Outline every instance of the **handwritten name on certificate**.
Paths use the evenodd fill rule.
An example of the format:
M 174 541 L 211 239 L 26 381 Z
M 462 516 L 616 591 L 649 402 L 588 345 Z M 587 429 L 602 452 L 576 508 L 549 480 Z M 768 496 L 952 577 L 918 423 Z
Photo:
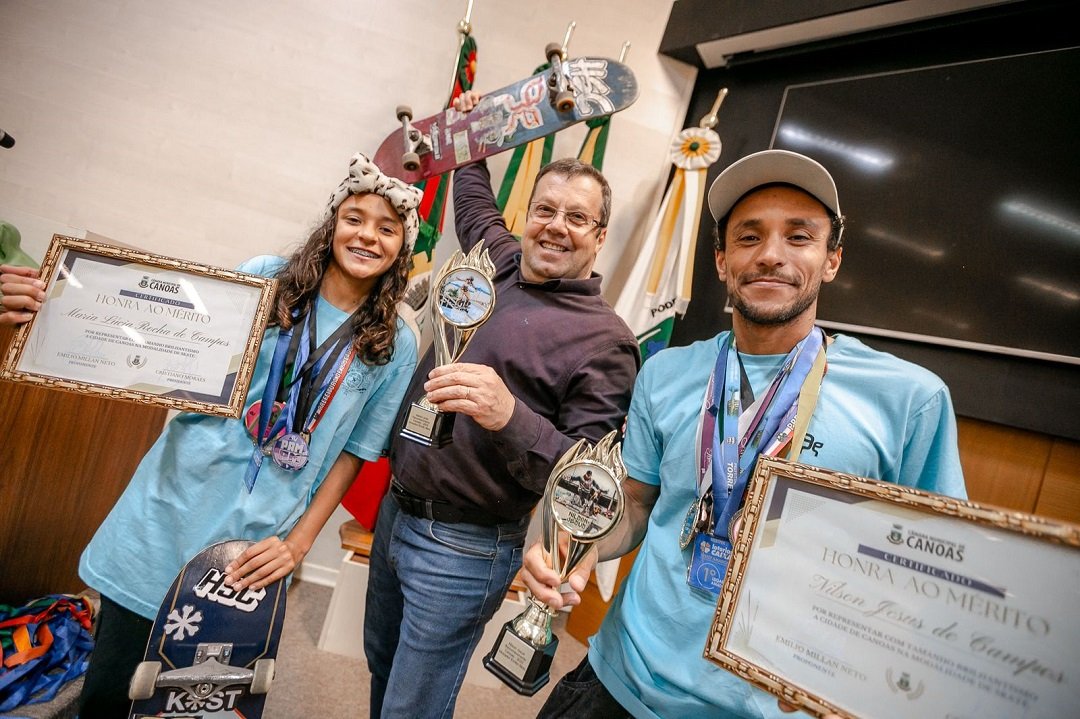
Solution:
M 737 657 L 754 666 L 748 678 L 779 694 L 811 696 L 807 708 L 861 717 L 975 719 L 990 717 L 1060 718 L 1080 713 L 1080 551 L 1077 547 L 961 518 L 923 510 L 781 475 L 774 477 L 758 506 L 749 551 L 735 571 L 744 570 L 725 610 L 723 595 L 707 654 L 727 667 Z M 978 505 L 952 500 L 970 508 Z

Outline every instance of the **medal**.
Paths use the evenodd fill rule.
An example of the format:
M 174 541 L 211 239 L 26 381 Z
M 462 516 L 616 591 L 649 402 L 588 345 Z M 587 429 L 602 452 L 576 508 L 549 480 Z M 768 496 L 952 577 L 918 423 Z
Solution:
M 262 404 L 262 400 L 256 400 L 246 411 L 244 420 L 245 426 L 250 437 L 257 443 L 259 443 L 258 432 L 258 425 Z M 274 426 L 281 412 L 285 406 L 283 402 L 274 402 L 270 417 L 268 423 L 268 428 Z M 284 427 L 279 431 L 278 436 L 284 431 Z
M 741 508 L 734 513 L 728 526 L 728 535 L 729 539 L 733 544 L 735 537 L 735 527 L 737 523 L 741 518 L 743 514 L 743 508 Z
M 309 457 L 309 449 L 307 440 L 302 433 L 290 432 L 281 436 L 275 440 L 271 449 L 271 456 L 276 465 L 284 469 L 292 471 L 299 471 L 307 464 Z
M 698 515 L 700 504 L 700 498 L 695 498 L 688 509 L 684 520 L 682 529 L 680 533 L 679 542 L 680 549 L 686 549 L 690 544 L 697 533 Z

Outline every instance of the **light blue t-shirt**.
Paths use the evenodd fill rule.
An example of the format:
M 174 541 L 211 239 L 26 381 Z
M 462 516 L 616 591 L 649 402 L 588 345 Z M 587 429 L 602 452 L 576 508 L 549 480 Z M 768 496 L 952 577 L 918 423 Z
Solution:
M 190 413 L 176 415 L 141 461 L 131 481 L 80 557 L 79 574 L 88 585 L 130 610 L 152 620 L 165 593 L 185 562 L 205 547 L 216 542 L 236 538 L 257 541 L 275 534 L 284 539 L 308 506 L 332 465 L 343 451 L 372 462 L 378 459 L 388 444 L 392 426 L 417 360 L 417 337 L 399 317 L 393 359 L 386 365 L 370 366 L 355 358 L 310 440 L 310 460 L 300 472 L 284 470 L 266 458 L 250 494 L 243 481 L 254 447 L 242 420 Z M 246 399 L 247 406 L 262 396 L 278 337 L 278 327 L 269 327 L 264 335 Z M 322 299 L 317 302 L 317 341 L 322 342 L 350 316 Z M 274 276 L 286 262 L 280 257 L 260 256 L 243 263 L 238 270 L 266 276 Z
M 716 606 L 716 598 L 690 589 L 685 578 L 691 551 L 679 548 L 679 536 L 687 510 L 696 496 L 696 439 L 704 394 L 726 332 L 716 338 L 660 352 L 645 363 L 636 381 L 622 453 L 630 478 L 662 487 L 633 567 L 590 645 L 589 660 L 605 686 L 635 717 L 673 719 L 781 716 L 776 699 L 702 657 Z M 803 446 L 800 462 L 962 498 L 966 497 L 958 451 L 955 418 L 947 387 L 931 371 L 872 349 L 853 338 L 841 335 L 827 348 L 827 370 Z M 764 392 L 784 357 L 740 355 L 756 397 Z

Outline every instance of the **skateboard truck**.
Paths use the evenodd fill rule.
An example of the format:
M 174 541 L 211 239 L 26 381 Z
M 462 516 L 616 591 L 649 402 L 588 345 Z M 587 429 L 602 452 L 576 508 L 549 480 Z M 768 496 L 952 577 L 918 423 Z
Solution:
M 132 678 L 129 690 L 129 698 L 136 700 L 146 699 L 152 696 L 156 688 L 168 687 L 181 689 L 192 696 L 196 702 L 201 702 L 224 687 L 236 685 L 250 685 L 249 691 L 253 694 L 264 694 L 268 692 L 274 675 L 274 658 L 260 659 L 255 662 L 254 669 L 233 666 L 229 664 L 232 654 L 233 645 L 229 643 L 206 643 L 197 645 L 193 665 L 161 672 L 161 661 L 144 661 L 139 664 Z
M 420 169 L 420 155 L 431 153 L 431 143 L 425 135 L 412 126 L 411 121 L 413 114 L 411 107 L 404 105 L 399 105 L 396 109 L 397 118 L 402 122 L 403 135 L 405 144 L 402 159 L 402 167 L 409 172 L 414 172 Z
M 545 49 L 545 55 L 551 68 L 548 78 L 549 97 L 555 109 L 562 114 L 570 112 L 576 107 L 576 97 L 568 81 L 568 68 L 565 62 L 566 58 L 566 49 L 577 22 L 570 22 L 563 44 L 549 43 Z

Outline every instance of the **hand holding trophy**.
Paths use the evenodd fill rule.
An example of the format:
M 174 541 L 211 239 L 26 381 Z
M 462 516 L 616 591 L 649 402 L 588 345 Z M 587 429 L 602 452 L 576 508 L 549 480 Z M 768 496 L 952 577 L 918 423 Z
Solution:
M 443 266 L 432 284 L 428 303 L 431 309 L 433 339 L 437 366 L 459 362 L 477 328 L 489 318 L 495 304 L 494 266 L 481 239 L 467 255 L 458 250 Z M 401 432 L 402 436 L 428 446 L 441 447 L 452 442 L 453 423 L 457 414 L 442 412 L 424 396 L 411 404 Z
M 624 506 L 622 483 L 626 476 L 616 431 L 612 431 L 593 447 L 584 438 L 566 452 L 550 474 L 541 506 L 542 541 L 553 569 L 564 581 L 587 555 L 593 544 L 609 534 L 622 517 Z M 551 631 L 552 609 L 531 596 L 524 613 L 504 625 L 492 649 L 484 659 L 484 666 L 520 694 L 531 696 L 549 681 L 550 666 L 559 640 Z

